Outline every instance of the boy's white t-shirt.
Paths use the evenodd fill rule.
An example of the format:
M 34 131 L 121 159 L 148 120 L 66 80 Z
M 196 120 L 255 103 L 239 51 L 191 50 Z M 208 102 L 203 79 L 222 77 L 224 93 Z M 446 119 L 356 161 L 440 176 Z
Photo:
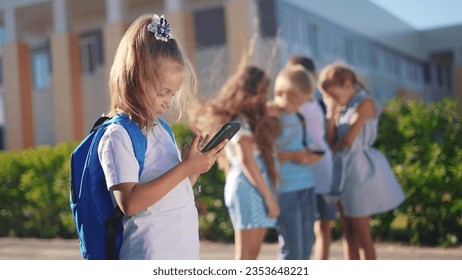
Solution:
M 198 215 L 191 183 L 187 177 L 159 201 L 144 210 L 130 217 L 124 217 L 122 221 L 124 228 L 122 245 L 120 253 L 120 259 L 199 259 Z M 157 125 L 146 135 L 147 141 L 147 148 L 143 170 L 138 181 L 139 165 L 134 154 L 133 147 L 128 132 L 120 125 L 111 123 L 108 127 L 99 144 L 98 151 L 99 158 L 105 174 L 108 189 L 117 184 L 128 182 L 138 182 L 143 183 L 159 177 L 181 162 L 181 154 L 168 133 L 162 126 Z

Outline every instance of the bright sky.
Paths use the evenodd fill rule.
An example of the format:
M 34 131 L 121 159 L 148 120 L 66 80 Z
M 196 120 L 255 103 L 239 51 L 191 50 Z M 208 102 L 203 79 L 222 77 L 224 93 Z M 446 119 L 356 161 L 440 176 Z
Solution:
M 413 27 L 419 30 L 433 29 L 434 28 L 458 24 L 462 24 L 462 0 L 369 0 Z

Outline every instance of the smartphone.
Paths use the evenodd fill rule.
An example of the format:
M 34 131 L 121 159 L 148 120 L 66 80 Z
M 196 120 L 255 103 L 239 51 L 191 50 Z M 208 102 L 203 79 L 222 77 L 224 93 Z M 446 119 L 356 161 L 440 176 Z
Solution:
M 324 150 L 312 150 L 308 149 L 308 152 L 314 153 L 314 154 L 322 156 L 326 153 L 325 152 Z
M 236 122 L 229 122 L 225 124 L 220 128 L 220 129 L 212 138 L 201 151 L 202 152 L 206 152 L 213 148 L 220 143 L 225 139 L 231 139 L 239 130 L 241 126 L 240 123 Z

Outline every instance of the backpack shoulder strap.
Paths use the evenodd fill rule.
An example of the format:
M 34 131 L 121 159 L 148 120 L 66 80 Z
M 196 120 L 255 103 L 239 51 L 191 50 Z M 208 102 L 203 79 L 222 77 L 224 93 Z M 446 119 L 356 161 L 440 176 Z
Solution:
M 125 114 L 118 114 L 112 118 L 104 123 L 105 126 L 114 123 L 122 125 L 125 128 L 129 135 L 133 145 L 135 156 L 140 166 L 139 173 L 140 176 L 144 165 L 144 161 L 147 147 L 147 142 L 146 138 L 141 130 L 138 125 Z
M 139 164 L 140 168 L 139 174 L 140 176 L 144 165 L 144 160 L 146 152 L 147 146 L 147 141 L 145 136 L 139 127 L 134 121 L 130 119 L 128 115 L 124 114 L 118 114 L 110 119 L 106 119 L 103 125 L 107 126 L 113 123 L 121 124 L 127 131 L 133 144 L 135 156 Z M 172 130 L 170 126 L 166 122 L 159 118 L 158 119 L 160 124 L 169 134 L 173 142 L 176 143 L 174 135 Z M 104 118 L 103 116 L 100 120 Z
M 176 143 L 175 140 L 175 138 L 172 130 L 168 123 L 159 118 L 158 119 L 158 120 L 161 125 L 169 134 L 172 139 L 173 142 Z
M 132 142 L 134 153 L 139 165 L 139 172 L 138 176 L 140 177 L 143 169 L 145 156 L 147 147 L 147 142 L 146 138 L 137 124 L 133 121 L 125 114 L 118 114 L 110 119 L 106 119 L 103 124 L 100 124 L 96 129 L 102 126 L 106 127 L 111 124 L 114 123 L 121 125 L 125 128 Z M 117 259 L 118 253 L 116 250 L 116 240 L 118 224 L 124 215 L 119 206 L 117 206 L 114 210 L 111 215 L 105 223 L 107 234 L 105 239 L 106 259 Z

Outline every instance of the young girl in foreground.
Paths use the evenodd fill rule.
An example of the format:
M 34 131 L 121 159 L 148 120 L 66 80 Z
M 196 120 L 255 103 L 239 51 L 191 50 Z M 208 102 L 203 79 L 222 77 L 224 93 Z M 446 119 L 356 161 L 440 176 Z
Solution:
M 404 200 L 404 194 L 391 169 L 385 156 L 379 151 L 372 147 L 377 137 L 378 120 L 380 113 L 380 107 L 365 91 L 354 71 L 346 65 L 335 63 L 325 67 L 320 73 L 319 87 L 325 96 L 328 104 L 327 119 L 328 119 L 327 136 L 328 141 L 334 153 L 334 181 L 333 188 L 337 190 L 339 197 L 337 205 L 342 226 L 342 231 L 345 257 L 349 259 L 376 259 L 375 251 L 371 234 L 369 219 L 370 215 L 386 212 L 395 208 Z
M 263 71 L 256 67 L 248 66 L 240 69 L 224 84 L 218 96 L 206 104 L 205 108 L 199 110 L 202 120 L 209 121 L 208 131 L 216 130 L 225 122 L 233 121 L 241 123 L 241 129 L 231 140 L 225 149 L 227 158 L 230 166 L 226 173 L 226 181 L 224 198 L 233 225 L 235 236 L 235 259 L 257 259 L 267 228 L 274 228 L 276 224 L 276 218 L 279 214 L 279 207 L 277 202 L 275 189 L 277 177 L 277 172 L 275 164 L 275 152 L 274 139 L 279 131 L 278 121 L 268 115 L 266 105 L 269 94 L 270 80 Z
M 144 15 L 137 19 L 129 28 L 121 40 L 110 72 L 109 87 L 111 98 L 111 107 L 108 115 L 125 114 L 141 128 L 147 140 L 147 148 L 142 174 L 138 177 L 139 168 L 128 133 L 123 127 L 117 124 L 109 125 L 98 147 L 99 158 L 104 171 L 108 189 L 113 193 L 116 202 L 125 215 L 122 221 L 124 230 L 120 255 L 120 259 L 199 259 L 198 216 L 194 201 L 192 186 L 198 174 L 208 171 L 220 155 L 220 149 L 224 147 L 226 140 L 207 153 L 198 152 L 205 141 L 200 141 L 197 134 L 190 146 L 183 150 L 183 157 L 166 130 L 159 122 L 158 117 L 167 111 L 171 106 L 172 101 L 193 90 L 194 75 L 189 63 L 172 36 L 169 25 L 165 19 L 156 15 Z

